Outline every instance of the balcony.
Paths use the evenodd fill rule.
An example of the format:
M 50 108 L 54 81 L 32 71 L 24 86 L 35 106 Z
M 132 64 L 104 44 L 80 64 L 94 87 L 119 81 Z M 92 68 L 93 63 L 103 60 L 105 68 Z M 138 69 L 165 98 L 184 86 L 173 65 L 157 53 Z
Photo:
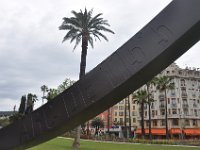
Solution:
M 185 92 L 180 95 L 183 97 L 187 97 L 187 92 L 186 94 Z
M 159 97 L 160 100 L 164 100 L 165 98 L 164 94 L 160 94 Z

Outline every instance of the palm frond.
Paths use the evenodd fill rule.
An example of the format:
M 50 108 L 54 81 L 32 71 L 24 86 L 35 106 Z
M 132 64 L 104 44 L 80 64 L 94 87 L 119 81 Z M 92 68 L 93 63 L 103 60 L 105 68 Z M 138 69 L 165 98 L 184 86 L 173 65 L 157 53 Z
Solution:
M 90 36 L 88 40 L 92 48 L 94 48 L 93 40 L 92 36 L 91 38 Z
M 103 19 L 101 16 L 102 16 L 102 13 L 100 13 L 96 15 L 93 17 L 93 9 L 92 9 L 88 11 L 85 7 L 84 12 L 81 10 L 78 12 L 74 11 L 74 10 L 70 12 L 73 14 L 73 15 L 74 16 L 69 18 L 65 17 L 62 19 L 64 20 L 62 24 L 59 28 L 59 30 L 69 30 L 63 39 L 63 42 L 67 40 L 70 40 L 71 43 L 75 41 L 76 41 L 74 48 L 75 49 L 80 42 L 84 35 L 87 39 L 92 48 L 94 47 L 94 42 L 93 38 L 94 38 L 96 42 L 96 39 L 101 40 L 101 38 L 102 38 L 107 41 L 108 41 L 108 39 L 102 32 L 102 31 L 107 32 L 114 34 L 115 33 L 111 30 L 112 29 L 106 28 L 110 26 L 108 23 L 108 21 Z
M 101 30 L 109 32 L 114 34 L 115 33 L 111 30 L 103 26 L 99 26 L 98 28 L 97 26 L 98 30 Z
M 74 47 L 73 50 L 77 49 L 76 48 L 79 44 L 81 40 L 81 34 L 80 36 L 76 36 L 76 42 Z
M 97 35 L 101 36 L 103 38 L 107 41 L 108 41 L 107 37 L 100 32 L 96 30 L 94 33 Z

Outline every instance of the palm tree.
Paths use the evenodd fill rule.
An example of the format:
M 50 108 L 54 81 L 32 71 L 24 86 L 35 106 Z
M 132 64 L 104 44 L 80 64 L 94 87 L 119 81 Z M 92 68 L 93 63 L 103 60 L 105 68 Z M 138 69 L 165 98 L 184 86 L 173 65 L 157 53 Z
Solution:
M 130 98 L 129 95 L 127 100 L 128 102 L 128 108 L 129 114 L 128 112 L 129 116 L 129 138 L 132 137 L 131 128 L 131 117 L 130 104 Z
M 166 133 L 166 139 L 169 139 L 168 128 L 168 113 L 167 109 L 168 111 L 167 102 L 167 91 L 170 90 L 174 89 L 174 83 L 171 82 L 172 78 L 171 78 L 167 76 L 159 76 L 161 77 L 156 77 L 155 79 L 156 87 L 160 92 L 164 92 L 165 98 L 165 117 Z
M 46 85 L 42 85 L 44 86 L 41 86 L 41 91 L 43 92 L 42 101 L 42 106 L 44 104 L 45 94 L 47 91 L 48 93 L 48 87 Z
M 27 104 L 25 105 L 27 105 L 26 109 L 25 114 L 28 114 L 32 112 L 33 111 L 34 103 L 38 100 L 36 95 L 31 93 L 30 92 L 27 96 Z
M 137 92 L 133 94 L 134 103 L 136 103 L 140 105 L 141 107 L 141 122 L 142 134 L 142 138 L 145 138 L 145 134 L 144 123 L 144 104 L 147 103 L 147 96 L 148 98 L 147 91 L 145 90 L 138 90 Z
M 149 139 L 152 140 L 151 124 L 151 106 L 152 102 L 156 101 L 152 98 L 152 93 L 150 91 L 150 87 L 151 85 L 155 85 L 155 78 L 153 78 L 153 79 L 146 83 L 146 86 L 147 90 L 146 88 L 147 92 L 147 100 L 148 106 L 149 108 L 148 109 L 149 113 L 148 111 L 149 117 Z
M 107 130 L 109 136 L 110 134 L 110 109 L 111 109 L 110 107 L 107 111 Z
M 62 24 L 59 28 L 61 30 L 69 30 L 63 39 L 63 42 L 67 40 L 70 40 L 71 44 L 74 40 L 75 42 L 74 50 L 81 41 L 82 43 L 82 48 L 81 57 L 80 68 L 79 79 L 83 78 L 85 74 L 86 62 L 87 51 L 88 47 L 88 43 L 90 44 L 93 49 L 93 37 L 96 41 L 96 38 L 100 40 L 100 36 L 101 37 L 107 41 L 108 41 L 107 37 L 103 34 L 100 32 L 104 31 L 109 32 L 114 34 L 114 32 L 106 27 L 109 27 L 108 21 L 101 18 L 102 14 L 100 13 L 94 16 L 95 17 L 92 16 L 93 10 L 87 11 L 86 7 L 84 13 L 81 9 L 80 12 L 72 11 L 72 13 L 74 16 L 69 18 L 65 17 L 62 19 L 64 20 Z M 75 139 L 73 144 L 73 148 L 79 148 L 80 146 L 80 131 L 81 129 L 80 124 L 76 131 L 76 134 Z
M 124 99 L 124 137 L 127 138 L 127 126 L 126 122 L 127 110 L 126 99 Z
M 24 115 L 25 111 L 26 99 L 26 95 L 25 95 L 21 97 L 21 101 L 20 106 L 18 112 L 20 114 Z

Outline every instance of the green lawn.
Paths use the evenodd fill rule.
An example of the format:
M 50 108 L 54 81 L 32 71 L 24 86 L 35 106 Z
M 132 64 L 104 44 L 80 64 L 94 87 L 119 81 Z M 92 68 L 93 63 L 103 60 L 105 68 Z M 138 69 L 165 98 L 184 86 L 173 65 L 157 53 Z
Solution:
M 196 149 L 200 150 L 200 148 L 194 147 L 170 146 L 154 145 L 136 144 L 132 144 L 114 143 L 95 142 L 89 141 L 81 141 L 81 146 L 80 150 L 198 150 Z M 29 150 L 71 150 L 71 146 L 73 141 L 70 139 L 57 138 L 50 141 L 35 147 L 28 149 Z

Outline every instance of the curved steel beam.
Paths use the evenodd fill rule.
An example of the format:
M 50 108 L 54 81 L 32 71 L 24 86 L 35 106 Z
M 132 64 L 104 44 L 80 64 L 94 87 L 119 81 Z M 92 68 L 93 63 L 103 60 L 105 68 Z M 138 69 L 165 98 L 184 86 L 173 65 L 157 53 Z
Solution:
M 0 150 L 23 149 L 31 147 L 51 139 L 59 135 L 68 130 L 72 129 L 83 122 L 95 116 L 121 100 L 129 94 L 141 86 L 173 62 L 190 48 L 194 44 L 199 41 L 200 35 L 200 0 L 174 0 L 150 22 L 134 36 L 118 49 L 110 56 L 91 71 L 81 80 L 77 82 L 70 88 L 63 92 L 52 101 L 46 104 L 21 120 L 14 123 L 0 130 Z

